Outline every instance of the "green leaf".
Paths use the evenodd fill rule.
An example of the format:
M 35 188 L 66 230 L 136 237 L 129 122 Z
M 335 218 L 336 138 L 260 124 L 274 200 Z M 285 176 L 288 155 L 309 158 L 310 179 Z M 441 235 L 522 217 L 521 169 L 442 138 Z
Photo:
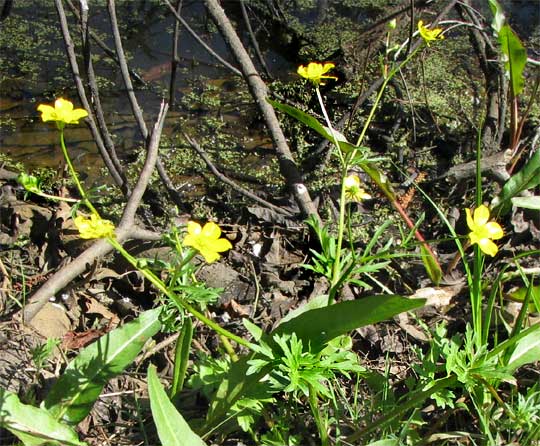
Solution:
M 386 320 L 402 312 L 414 309 L 424 305 L 426 299 L 409 299 L 394 295 L 383 295 L 379 296 L 372 296 L 351 301 L 340 302 L 326 307 L 307 311 L 292 319 L 280 324 L 272 334 L 289 334 L 296 333 L 297 337 L 303 341 L 305 346 L 309 344 L 312 351 L 321 350 L 331 340 L 338 336 L 348 333 L 357 328 Z
M 183 386 L 188 365 L 192 339 L 193 335 L 193 327 L 191 318 L 185 317 L 179 336 L 176 343 L 173 376 L 173 382 L 171 388 L 171 397 L 173 401 L 176 401 Z
M 523 74 L 527 61 L 527 53 L 519 38 L 514 32 L 509 25 L 503 25 L 499 31 L 498 38 L 501 45 L 501 49 L 505 57 L 505 69 L 510 77 L 510 83 L 512 90 L 513 96 L 516 97 L 520 94 L 524 86 L 524 78 Z
M 267 101 L 275 108 L 287 114 L 308 126 L 320 135 L 332 143 L 334 143 L 334 139 L 328 127 L 324 126 L 315 118 L 303 111 L 291 106 L 267 98 Z M 346 141 L 346 138 L 334 129 L 334 134 L 335 132 L 341 150 L 345 153 L 352 152 L 350 151 L 361 149 Z
M 161 443 L 165 446 L 205 446 L 206 444 L 198 435 L 193 432 L 188 424 L 169 399 L 157 375 L 155 366 L 150 365 L 147 372 L 148 388 L 151 409 L 153 417 Z
M 429 276 L 431 280 L 435 285 L 439 284 L 442 277 L 442 271 L 440 266 L 437 261 L 433 256 L 425 247 L 421 245 L 420 247 L 421 251 L 421 256 L 425 269 Z
M 240 357 L 238 361 L 232 363 L 228 372 L 222 380 L 210 405 L 210 409 L 208 413 L 204 428 L 207 433 L 215 430 L 216 426 L 220 426 L 223 429 L 227 429 L 226 423 L 233 421 L 227 415 L 235 403 L 243 398 L 248 398 L 269 392 L 268 383 L 260 384 L 260 382 L 271 370 L 271 366 L 262 367 L 259 371 L 248 375 L 250 367 L 249 361 L 260 359 L 262 355 L 250 353 Z M 268 339 L 268 334 L 262 336 Z
M 535 330 L 529 333 L 517 342 L 508 362 L 508 367 L 511 372 L 522 366 L 540 360 L 540 325 L 537 325 Z
M 246 318 L 242 318 L 242 322 L 244 326 L 253 337 L 256 342 L 260 340 L 263 335 L 263 330 L 259 327 L 250 321 Z
M 120 374 L 135 358 L 140 352 L 146 342 L 160 330 L 161 324 L 159 320 L 161 308 L 144 312 L 135 320 L 108 333 L 87 347 L 80 351 L 79 355 L 67 366 L 63 374 L 51 389 L 44 402 L 44 406 L 58 419 L 62 418 L 67 422 L 75 424 L 81 421 L 89 412 L 95 401 L 99 396 L 105 384 L 112 378 Z
M 506 19 L 503 9 L 499 3 L 495 0 L 489 0 L 489 5 L 494 17 L 491 25 L 496 34 L 498 34 L 505 23 Z
M 17 395 L 0 388 L 0 426 L 8 430 L 23 442 L 27 446 L 52 445 L 79 446 L 87 445 L 79 440 L 77 434 L 71 427 L 64 425 L 59 422 L 46 410 L 21 403 Z
M 529 312 L 540 311 L 540 305 L 536 304 L 540 302 L 540 286 L 536 285 L 538 286 L 521 287 L 513 291 L 508 294 L 511 300 L 517 301 L 522 303 L 526 300 L 528 291 L 530 294 L 531 303 L 530 301 L 528 307 Z
M 512 203 L 514 206 L 528 209 L 536 210 L 540 210 L 540 196 L 529 196 L 527 197 L 515 197 L 511 199 Z
M 511 208 L 511 199 L 516 196 L 522 191 L 534 188 L 540 184 L 540 151 L 536 151 L 523 168 L 509 179 L 503 187 L 499 195 L 492 201 L 493 213 L 498 213 L 502 215 L 508 212 Z
M 360 162 L 356 164 L 378 185 L 378 186 L 385 194 L 390 200 L 395 200 L 396 198 L 395 192 L 394 192 L 390 182 L 388 180 L 387 176 L 381 171 L 372 163 L 368 162 Z

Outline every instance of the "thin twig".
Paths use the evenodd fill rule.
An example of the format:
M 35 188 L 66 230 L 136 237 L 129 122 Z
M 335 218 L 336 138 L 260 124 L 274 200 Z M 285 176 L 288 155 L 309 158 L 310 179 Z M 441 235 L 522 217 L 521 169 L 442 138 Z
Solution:
M 320 220 L 317 209 L 310 196 L 307 188 L 303 183 L 303 179 L 288 145 L 284 134 L 274 109 L 267 101 L 267 87 L 260 77 L 254 65 L 230 21 L 217 0 L 204 0 L 205 6 L 230 48 L 241 68 L 243 76 L 258 107 L 264 119 L 271 136 L 278 157 L 281 173 L 287 185 L 292 192 L 299 207 L 304 215 L 314 215 Z
M 171 58 L 171 69 L 169 87 L 169 103 L 172 110 L 175 104 L 175 88 L 177 69 L 179 58 L 179 53 L 178 49 L 179 45 L 180 25 L 180 21 L 175 21 L 174 30 L 172 40 L 172 46 L 173 46 Z M 182 7 L 183 0 L 177 0 L 176 11 L 179 15 Z
M 265 73 L 270 80 L 272 77 L 258 44 L 258 42 L 252 28 L 247 11 L 245 4 L 245 0 L 240 0 L 240 5 L 242 14 L 250 40 L 258 60 Z
M 277 213 L 291 217 L 292 213 L 273 204 L 261 198 L 252 192 L 244 188 L 227 177 L 218 170 L 204 150 L 194 139 L 190 138 L 187 134 L 183 133 L 184 137 L 191 146 L 201 157 L 216 178 L 228 185 L 241 194 Z
M 90 36 L 99 47 L 118 65 L 119 65 L 118 59 L 114 51 L 106 45 L 100 37 L 94 32 L 90 29 L 89 34 Z M 69 8 L 73 14 L 80 22 L 81 18 L 79 13 L 77 9 L 73 4 L 71 0 L 65 0 Z M 147 84 L 139 75 L 138 73 L 131 69 L 129 71 L 131 76 L 141 85 L 146 86 Z
M 117 155 L 116 150 L 105 120 L 99 94 L 99 90 L 96 79 L 91 56 L 89 32 L 88 19 L 88 5 L 86 0 L 81 0 L 81 5 L 80 24 L 83 49 L 84 65 L 92 98 L 92 103 L 98 125 L 104 144 L 113 164 L 122 180 L 121 190 L 126 197 L 130 194 L 129 184 L 123 171 L 122 166 Z
M 116 14 L 115 0 L 108 0 L 108 8 L 110 21 L 116 50 L 123 80 L 133 114 L 138 125 L 142 138 L 146 143 L 148 136 L 148 132 L 146 124 L 144 120 L 142 111 L 138 103 L 131 80 L 118 25 Z M 156 167 L 161 180 L 167 191 L 170 197 L 177 206 L 182 204 L 180 195 L 177 192 L 159 157 L 156 162 Z
M 168 0 L 164 0 L 165 3 L 169 8 L 171 12 L 174 16 L 184 27 L 201 46 L 213 57 L 217 60 L 234 74 L 238 76 L 242 76 L 242 73 L 236 68 L 229 63 L 218 54 L 209 46 L 202 39 L 177 12 Z

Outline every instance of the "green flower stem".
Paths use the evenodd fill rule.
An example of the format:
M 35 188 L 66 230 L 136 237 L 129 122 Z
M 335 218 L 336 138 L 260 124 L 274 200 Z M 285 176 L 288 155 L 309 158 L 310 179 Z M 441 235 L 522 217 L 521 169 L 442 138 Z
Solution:
M 78 190 L 84 203 L 88 208 L 91 212 L 99 216 L 99 214 L 87 197 L 86 193 L 80 182 L 77 174 L 72 163 L 64 141 L 64 135 L 63 128 L 59 128 L 60 138 L 60 142 L 63 154 L 69 169 L 72 178 L 75 183 Z
M 329 446 L 329 439 L 326 424 L 323 419 L 323 416 L 319 408 L 317 392 L 313 386 L 309 384 L 309 404 L 316 424 L 318 429 L 321 442 L 321 446 Z
M 106 240 L 127 260 L 136 268 L 161 292 L 171 299 L 177 306 L 182 308 L 189 312 L 196 318 L 222 336 L 231 340 L 245 347 L 250 348 L 250 343 L 242 338 L 241 338 L 226 330 L 197 310 L 187 302 L 181 300 L 177 295 L 167 288 L 165 284 L 152 272 L 145 268 L 141 268 L 137 261 L 137 259 L 127 252 L 121 244 L 115 239 L 110 237 Z
M 341 255 L 345 222 L 345 206 L 346 202 L 345 195 L 345 179 L 349 166 L 341 151 L 338 140 L 326 110 L 323 99 L 318 86 L 315 87 L 318 100 L 327 125 L 331 132 L 334 144 L 342 166 L 341 182 L 339 206 L 340 205 L 338 221 L 338 237 L 336 247 L 336 252 L 333 265 L 332 276 L 328 301 L 328 305 L 331 305 L 335 299 L 335 296 L 337 292 L 337 286 L 341 273 Z
M 58 201 L 62 201 L 70 203 L 76 203 L 80 201 L 81 200 L 71 198 L 61 197 L 48 194 L 41 191 L 35 190 L 28 190 L 29 192 L 47 199 Z
M 341 255 L 344 231 L 345 223 L 346 206 L 345 181 L 347 170 L 346 166 L 341 176 L 341 185 L 339 205 L 338 230 L 338 237 L 336 245 L 336 253 L 333 266 L 332 277 L 328 299 L 328 305 L 330 305 L 334 302 L 337 291 L 337 286 L 340 281 L 341 271 Z
M 477 243 L 474 246 L 474 258 L 473 271 L 472 286 L 470 289 L 471 304 L 472 312 L 473 325 L 475 336 L 476 345 L 477 349 L 480 349 L 482 345 L 482 335 L 483 331 L 482 322 L 482 279 L 481 279 L 483 267 L 483 263 L 484 257 Z

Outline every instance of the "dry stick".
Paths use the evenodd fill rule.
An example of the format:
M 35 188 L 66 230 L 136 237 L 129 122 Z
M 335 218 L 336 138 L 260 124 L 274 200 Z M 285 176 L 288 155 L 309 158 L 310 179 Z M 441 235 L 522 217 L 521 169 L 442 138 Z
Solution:
M 107 168 L 116 184 L 121 188 L 123 184 L 122 177 L 117 170 L 104 144 L 94 119 L 89 102 L 88 102 L 80 74 L 74 49 L 74 45 L 70 35 L 67 20 L 63 6 L 62 0 L 55 0 L 55 3 L 59 19 L 63 37 L 74 81 L 82 104 L 89 114 L 86 120 L 90 128 L 92 135 Z
M 209 46 L 203 40 L 188 24 L 177 12 L 168 0 L 164 0 L 165 4 L 167 5 L 171 12 L 174 16 L 184 27 L 201 46 L 213 57 L 217 60 L 234 74 L 238 76 L 242 76 L 242 73 L 238 69 L 233 66 L 220 56 Z
M 259 46 L 254 32 L 253 31 L 249 18 L 245 4 L 245 0 L 240 0 L 240 5 L 242 14 L 250 40 L 258 60 L 260 64 L 268 78 L 272 78 L 271 74 L 266 63 Z
M 464 19 L 468 17 L 476 26 L 469 28 L 471 43 L 476 50 L 479 64 L 485 78 L 486 100 L 485 118 L 483 123 L 482 134 L 482 143 L 483 149 L 487 149 L 488 153 L 499 149 L 501 144 L 504 133 L 506 108 L 507 106 L 506 99 L 507 81 L 497 62 L 497 57 L 498 51 L 491 42 L 489 37 L 483 32 L 477 31 L 482 27 L 474 12 L 468 0 L 464 0 L 457 5 L 458 12 Z
M 239 185 L 224 175 L 218 170 L 204 150 L 194 139 L 190 138 L 187 134 L 183 133 L 183 135 L 191 146 L 201 157 L 215 177 L 232 187 L 234 190 L 256 202 L 270 209 L 275 212 L 290 217 L 294 215 L 291 212 L 274 205 Z
M 267 89 L 265 84 L 260 77 L 236 32 L 217 0 L 205 0 L 204 4 L 241 67 L 242 73 L 270 132 L 278 157 L 281 173 L 294 196 L 299 207 L 304 215 L 314 215 L 320 220 L 317 210 L 303 181 L 301 174 L 286 141 L 285 136 L 272 106 L 266 101 Z
M 176 81 L 177 67 L 179 59 L 178 52 L 180 29 L 180 25 L 179 21 L 175 20 L 175 24 L 174 29 L 172 40 L 172 47 L 173 45 L 171 60 L 171 70 L 169 86 L 169 102 L 171 109 L 175 107 L 175 89 L 174 89 Z M 176 11 L 179 15 L 182 7 L 183 0 L 177 0 Z
M 125 85 L 127 94 L 129 99 L 133 114 L 145 143 L 148 137 L 148 132 L 141 109 L 137 101 L 129 73 L 126 58 L 124 52 L 120 34 L 116 15 L 115 0 L 108 0 L 108 8 L 110 21 L 114 39 L 115 46 L 123 80 Z M 160 178 L 173 202 L 177 205 L 182 205 L 182 200 L 159 158 L 157 159 L 156 166 Z
M 108 47 L 99 36 L 94 33 L 91 29 L 89 32 L 90 36 L 99 47 L 119 66 L 119 62 L 116 55 L 113 50 Z M 74 16 L 78 19 L 79 23 L 81 22 L 81 18 L 79 12 L 70 0 L 65 0 L 69 8 Z M 131 69 L 129 71 L 131 76 L 141 85 L 147 85 L 147 83 L 140 77 L 138 73 Z
M 129 239 L 147 239 L 156 240 L 161 236 L 136 226 L 134 219 L 136 210 L 140 204 L 142 197 L 147 186 L 156 163 L 160 137 L 168 108 L 168 104 L 162 103 L 161 108 L 152 132 L 148 145 L 146 161 L 142 169 L 138 180 L 126 205 L 119 225 L 115 232 L 117 240 L 121 243 Z M 71 262 L 60 269 L 49 278 L 30 298 L 23 311 L 23 321 L 27 322 L 32 320 L 49 299 L 75 279 L 79 275 L 88 269 L 89 265 L 93 263 L 97 258 L 105 255 L 114 249 L 104 238 L 96 241 Z
M 96 80 L 91 56 L 88 21 L 88 6 L 85 0 L 81 0 L 81 9 L 80 20 L 83 48 L 83 53 L 88 83 L 92 97 L 92 103 L 104 144 L 118 173 L 121 177 L 123 182 L 121 188 L 124 195 L 127 196 L 131 193 L 127 179 L 123 171 L 122 166 L 118 158 L 112 138 L 108 130 L 100 100 L 99 91 Z

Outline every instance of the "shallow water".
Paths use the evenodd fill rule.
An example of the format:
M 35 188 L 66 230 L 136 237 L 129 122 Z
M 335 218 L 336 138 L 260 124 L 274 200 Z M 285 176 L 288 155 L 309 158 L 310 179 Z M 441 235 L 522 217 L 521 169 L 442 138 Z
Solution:
M 37 11 L 33 1 L 15 1 L 10 17 L 0 25 L 0 32 L 3 38 L 17 35 L 21 23 L 26 23 L 25 38 L 34 43 L 35 49 L 30 52 L 13 55 L 17 63 L 0 67 L 2 74 L 0 81 L 0 117 L 1 123 L 0 148 L 2 152 L 25 164 L 28 169 L 40 166 L 59 168 L 63 163 L 54 125 L 41 123 L 36 107 L 40 103 L 50 103 L 57 96 L 76 98 L 76 94 L 71 87 L 72 81 L 66 66 L 63 45 L 58 29 L 56 12 L 50 2 L 43 2 Z M 152 86 L 146 89 L 135 82 L 136 94 L 145 113 L 146 123 L 150 126 L 159 108 L 159 104 L 167 89 L 173 20 L 167 9 L 157 1 L 131 0 L 117 2 L 117 17 L 123 28 L 122 33 L 125 50 L 131 55 L 130 64 Z M 104 84 L 100 92 L 107 121 L 115 137 L 115 143 L 120 156 L 127 157 L 142 142 L 130 112 L 130 107 L 124 90 L 113 86 L 122 84 L 118 68 L 102 59 L 95 62 L 95 67 Z M 211 79 L 218 85 L 233 89 L 229 96 L 234 98 L 234 76 L 214 60 L 186 31 L 182 29 L 180 43 L 180 62 L 175 89 L 177 99 L 201 88 L 200 78 Z M 84 174 L 92 178 L 100 178 L 101 158 L 85 125 L 70 126 L 66 133 L 66 140 L 73 157 Z M 525 38 L 538 32 L 540 24 L 540 0 L 504 0 L 504 5 L 511 22 L 521 36 Z M 253 112 L 246 104 L 230 102 L 220 117 L 238 128 L 240 142 L 245 145 L 269 145 L 264 130 L 252 129 L 249 135 L 242 135 L 251 124 Z M 225 44 L 218 33 L 205 33 L 211 27 L 201 2 L 185 2 L 182 15 L 195 28 L 208 38 L 207 43 L 223 57 L 232 62 Z M 263 43 L 266 59 L 274 74 L 289 76 L 294 70 L 294 66 L 269 35 L 269 40 Z M 105 6 L 95 6 L 103 2 L 91 2 L 90 21 L 92 28 L 103 36 L 108 46 L 113 49 Z M 197 113 L 205 113 L 204 107 L 191 114 L 170 111 L 165 133 L 171 133 L 181 117 L 196 125 Z M 320 13 L 315 8 L 298 14 L 302 22 L 316 24 Z M 38 59 L 37 72 L 25 72 L 25 56 Z M 357 20 L 363 22 L 367 18 L 361 8 L 349 8 L 346 13 L 357 15 Z M 78 31 L 71 17 L 70 29 L 73 36 Z M 478 0 L 475 4 L 485 10 L 485 1 Z M 3 60 L 10 57 L 2 47 Z M 103 53 L 94 45 L 95 54 Z

